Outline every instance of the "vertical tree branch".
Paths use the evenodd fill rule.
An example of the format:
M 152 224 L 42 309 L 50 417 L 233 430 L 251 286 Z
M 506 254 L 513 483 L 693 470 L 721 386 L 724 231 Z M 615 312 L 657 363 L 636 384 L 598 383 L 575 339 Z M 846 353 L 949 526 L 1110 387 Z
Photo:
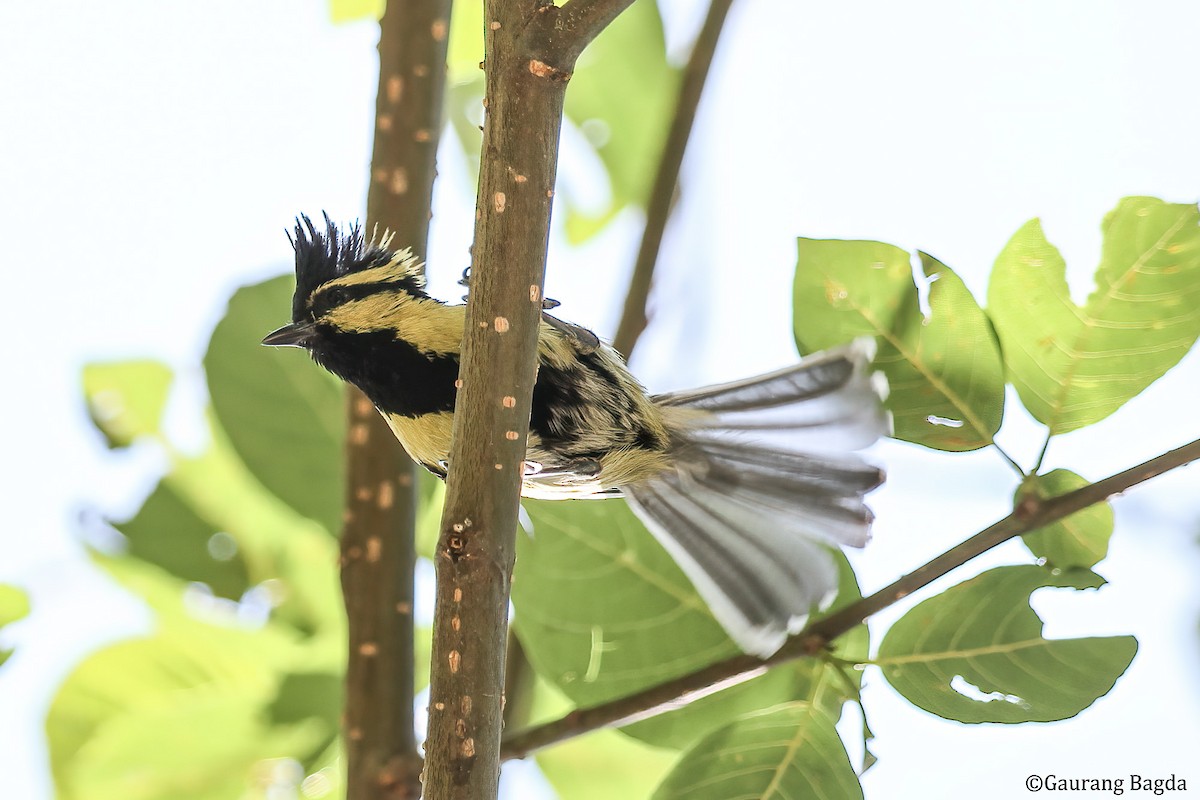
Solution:
M 425 779 L 427 798 L 495 798 L 498 787 L 506 631 L 519 495 L 534 380 L 545 260 L 565 91 L 579 49 L 632 0 L 571 0 L 576 13 L 593 6 L 607 8 L 609 13 L 586 15 L 569 30 L 562 28 L 563 10 L 538 0 L 492 0 L 485 5 L 486 108 L 473 257 L 445 505 L 436 557 L 437 589 Z
M 396 800 L 420 797 L 421 759 L 415 738 L 413 625 L 415 496 L 414 466 L 368 399 L 352 386 L 349 390 L 348 491 L 342 541 L 342 583 L 349 624 L 349 652 L 344 720 L 349 800 Z M 422 254 L 426 248 L 437 144 L 440 133 L 450 0 L 391 0 L 381 21 L 379 83 L 376 108 L 376 127 L 367 205 L 367 225 L 391 228 L 399 242 Z
M 666 225 L 670 217 L 682 162 L 700 99 L 726 17 L 733 0 L 712 0 L 706 19 L 695 43 L 683 76 L 675 111 L 663 149 L 646 209 L 646 222 L 623 311 L 613 343 L 614 347 L 628 359 L 648 323 L 647 306 L 652 280 Z

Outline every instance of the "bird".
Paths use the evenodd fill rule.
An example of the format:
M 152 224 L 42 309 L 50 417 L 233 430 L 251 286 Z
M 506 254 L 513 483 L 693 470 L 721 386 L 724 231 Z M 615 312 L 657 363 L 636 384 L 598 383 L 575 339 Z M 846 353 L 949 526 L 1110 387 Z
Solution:
M 688 578 L 732 640 L 745 652 L 766 659 L 836 594 L 839 573 L 832 553 L 838 546 L 865 546 L 874 517 L 864 497 L 883 482 L 885 473 L 858 452 L 890 432 L 890 414 L 885 410 L 886 382 L 871 367 L 875 344 L 869 337 L 805 357 L 790 367 L 749 379 L 691 390 L 651 395 L 633 375 L 620 355 L 591 331 L 543 313 L 538 332 L 538 359 L 522 484 L 523 497 L 549 500 L 623 498 Z M 358 223 L 340 228 L 325 214 L 323 230 L 302 214 L 289 237 L 294 250 L 296 283 L 291 322 L 265 336 L 263 345 L 304 347 L 319 365 L 362 390 L 376 407 L 410 457 L 441 479 L 446 477 L 466 307 L 429 296 L 421 263 L 409 248 L 393 248 L 390 235 L 367 237 Z

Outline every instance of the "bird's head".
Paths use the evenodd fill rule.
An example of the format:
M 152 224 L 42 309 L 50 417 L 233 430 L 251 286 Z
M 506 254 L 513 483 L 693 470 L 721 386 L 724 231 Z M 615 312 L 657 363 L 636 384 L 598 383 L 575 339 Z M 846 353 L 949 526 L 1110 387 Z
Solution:
M 408 248 L 391 249 L 389 234 L 367 239 L 357 224 L 342 232 L 325 214 L 325 231 L 320 231 L 306 215 L 299 218 L 290 239 L 295 253 L 296 286 L 292 307 L 292 322 L 267 335 L 262 342 L 266 345 L 304 347 L 319 356 L 323 345 L 344 334 L 359 334 L 388 329 L 389 320 L 402 311 L 402 306 L 413 299 L 428 299 L 420 262 Z
M 306 217 L 298 219 L 291 242 L 295 251 L 296 281 L 291 323 L 265 336 L 263 345 L 304 347 L 320 365 L 362 389 L 378 407 L 388 413 L 410 416 L 452 409 L 464 318 L 461 306 L 447 306 L 428 296 L 420 263 L 409 249 L 391 249 L 388 235 L 366 239 L 357 224 L 342 232 L 326 217 L 323 232 Z

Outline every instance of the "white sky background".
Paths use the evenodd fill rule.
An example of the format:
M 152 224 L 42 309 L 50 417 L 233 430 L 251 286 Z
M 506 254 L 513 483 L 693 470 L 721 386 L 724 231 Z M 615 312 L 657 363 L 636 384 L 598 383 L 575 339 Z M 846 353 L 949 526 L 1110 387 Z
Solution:
M 8 630 L 20 649 L 0 674 L 0 783 L 7 798 L 48 798 L 42 728 L 46 704 L 70 663 L 98 642 L 146 627 L 145 612 L 87 565 L 75 540 L 81 510 L 131 513 L 162 466 L 152 451 L 109 456 L 84 416 L 78 372 L 85 361 L 149 355 L 180 370 L 182 389 L 171 411 L 171 428 L 186 440 L 204 395 L 198 356 L 234 287 L 289 270 L 285 229 L 298 211 L 356 218 L 363 210 L 376 76 L 374 24 L 329 25 L 324 2 L 96 3 L 0 2 L 0 219 L 4 220 L 4 421 L 0 578 L 34 590 L 35 615 Z M 795 236 L 871 238 L 929 251 L 958 271 L 981 298 L 991 262 L 1018 225 L 1037 215 L 1065 256 L 1076 297 L 1085 297 L 1100 248 L 1100 218 L 1125 194 L 1151 194 L 1176 202 L 1196 201 L 1200 180 L 1194 46 L 1200 6 L 1189 2 L 905 3 L 822 4 L 740 0 L 732 13 L 685 168 L 683 205 L 668 234 L 655 297 L 656 317 L 633 367 L 653 390 L 743 376 L 790 362 L 790 286 Z M 1051 636 L 1136 633 L 1140 653 L 1113 692 L 1075 720 L 1052 725 L 962 726 L 914 710 L 871 671 L 865 698 L 880 762 L 863 778 L 868 798 L 1020 797 L 1029 772 L 1088 777 L 1178 774 L 1200 788 L 1197 670 L 1197 468 L 1174 473 L 1117 501 L 1118 531 L 1100 571 L 1112 584 L 1098 593 L 1041 592 L 1034 600 Z M 877 588 L 1006 513 L 1014 477 L 992 452 L 952 457 L 887 443 L 877 451 L 891 482 L 875 495 L 876 541 L 855 559 L 864 588 Z M 1194 356 L 1106 422 L 1055 441 L 1047 461 L 1097 479 L 1199 436 L 1200 361 Z M 547 294 L 565 302 L 561 314 L 611 336 L 639 225 L 632 215 L 583 252 L 552 244 Z M 453 139 L 443 151 L 430 263 L 436 292 L 454 298 L 469 243 L 474 193 Z M 1014 412 L 1000 440 L 1027 466 L 1041 444 L 1031 423 Z M 562 188 L 595 193 L 587 164 L 568 146 L 560 174 Z M 671 42 L 678 48 L 695 26 L 690 2 L 671 0 Z M 1018 544 L 989 556 L 989 564 L 1027 561 Z M 938 585 L 949 585 L 983 568 L 973 564 Z

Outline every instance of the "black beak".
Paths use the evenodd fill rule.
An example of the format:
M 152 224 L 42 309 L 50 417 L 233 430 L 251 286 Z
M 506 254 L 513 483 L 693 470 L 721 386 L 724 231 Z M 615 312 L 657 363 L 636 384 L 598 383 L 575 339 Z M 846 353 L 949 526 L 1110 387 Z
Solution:
M 285 346 L 308 347 L 316 334 L 315 326 L 310 323 L 293 323 L 284 326 L 270 333 L 262 340 L 262 344 L 268 346 Z

